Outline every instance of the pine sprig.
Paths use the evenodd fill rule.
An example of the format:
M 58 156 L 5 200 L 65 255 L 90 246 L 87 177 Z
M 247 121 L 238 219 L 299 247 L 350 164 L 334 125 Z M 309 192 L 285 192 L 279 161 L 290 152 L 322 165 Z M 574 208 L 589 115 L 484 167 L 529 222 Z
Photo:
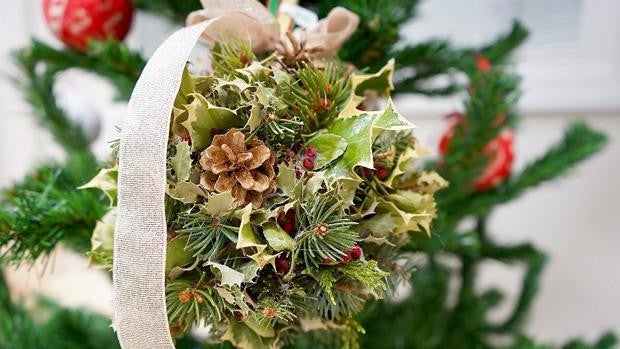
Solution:
M 187 240 L 185 250 L 190 251 L 194 257 L 201 261 L 215 261 L 226 244 L 232 241 L 236 241 L 238 232 L 238 226 L 233 226 L 230 217 L 215 218 L 209 215 L 197 212 L 199 213 L 192 213 L 180 214 L 179 219 L 180 228 L 176 231 L 180 237 Z
M 78 251 L 85 252 L 89 249 L 89 244 L 93 229 L 97 221 L 107 211 L 107 200 L 99 193 L 86 190 L 75 190 L 78 186 L 83 184 L 93 175 L 97 165 L 89 154 L 82 156 L 74 155 L 63 169 L 56 166 L 45 166 L 35 171 L 11 189 L 4 193 L 3 206 L 0 210 L 0 247 L 4 247 L 0 260 L 1 264 L 18 264 L 33 261 L 52 252 L 59 242 L 63 242 Z
M 204 325 L 218 323 L 224 320 L 225 315 L 221 309 L 226 309 L 227 302 L 223 301 L 215 289 L 208 287 L 202 287 L 184 279 L 167 282 L 166 289 L 166 301 L 168 312 L 168 318 L 171 325 L 178 326 L 180 331 L 185 332 L 194 325 Z
M 518 174 L 495 189 L 480 194 L 470 199 L 467 207 L 462 207 L 459 214 L 464 216 L 471 214 L 486 214 L 495 206 L 515 199 L 531 188 L 566 174 L 584 160 L 600 151 L 607 142 L 607 137 L 603 134 L 592 129 L 583 123 L 577 123 L 568 127 L 561 141 L 555 145 L 545 154 L 530 163 Z
M 356 223 L 348 219 L 341 216 L 341 204 L 324 198 L 317 198 L 304 205 L 297 206 L 296 211 L 297 225 L 299 228 L 299 233 L 295 236 L 296 244 L 295 255 L 302 255 L 304 262 L 307 267 L 316 267 L 321 263 L 334 263 L 346 256 L 346 252 L 350 250 L 359 238 L 358 234 L 352 228 Z
M 324 68 L 318 68 L 309 63 L 307 63 L 297 69 L 296 74 L 297 80 L 285 84 L 284 100 L 292 109 L 294 114 L 298 112 L 305 125 L 305 133 L 310 133 L 327 125 L 331 124 L 343 107 L 351 92 L 351 83 L 344 72 L 344 68 L 341 64 L 333 62 L 327 62 Z

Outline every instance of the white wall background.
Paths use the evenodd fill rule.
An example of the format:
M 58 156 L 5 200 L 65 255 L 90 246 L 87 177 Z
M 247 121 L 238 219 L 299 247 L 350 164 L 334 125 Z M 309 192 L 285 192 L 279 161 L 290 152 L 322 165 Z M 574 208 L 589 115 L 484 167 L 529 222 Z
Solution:
M 620 301 L 617 295 L 620 288 L 620 234 L 616 216 L 620 211 L 619 189 L 620 169 L 620 96 L 618 73 L 620 37 L 617 2 L 612 0 L 579 1 L 579 13 L 567 24 L 554 27 L 560 33 L 575 25 L 583 25 L 573 37 L 581 49 L 572 48 L 575 60 L 558 59 L 557 51 L 539 43 L 552 36 L 544 26 L 540 29 L 542 38 L 534 36 L 532 45 L 521 53 L 519 71 L 525 74 L 524 116 L 517 138 L 517 168 L 544 152 L 548 146 L 560 138 L 562 129 L 573 120 L 585 119 L 593 126 L 608 133 L 612 142 L 603 152 L 581 166 L 570 176 L 546 185 L 497 210 L 490 225 L 495 237 L 502 242 L 532 241 L 550 255 L 551 259 L 544 276 L 540 293 L 533 308 L 527 330 L 540 339 L 556 341 L 579 335 L 593 339 L 604 329 L 613 329 L 620 333 Z M 60 152 L 46 133 L 38 127 L 31 116 L 31 110 L 5 78 L 0 84 L 0 188 L 22 177 L 28 169 L 52 157 L 58 158 Z M 55 255 L 45 274 L 41 275 L 41 265 L 30 270 L 22 269 L 10 272 L 15 293 L 24 295 L 40 292 L 58 299 L 65 304 L 75 306 L 86 305 L 109 314 L 110 288 L 106 275 L 87 269 L 85 259 L 63 251 Z M 468 8 L 450 12 L 460 2 L 456 0 L 430 0 L 421 13 L 429 15 L 416 26 L 415 20 L 405 33 L 415 41 L 417 35 L 428 36 L 434 32 L 447 35 L 457 32 L 484 33 L 491 37 L 511 16 L 504 14 L 496 21 L 475 20 L 477 15 L 494 16 L 503 11 L 511 11 L 522 2 L 531 5 L 531 1 L 502 0 L 497 2 L 514 7 L 495 6 L 495 12 L 476 14 L 471 8 L 486 8 L 482 0 L 473 0 Z M 42 22 L 38 0 L 4 1 L 0 24 L 0 75 L 14 74 L 7 56 L 9 51 L 25 45 L 30 35 L 56 42 Z M 120 123 L 125 105 L 110 102 L 114 91 L 106 83 L 90 76 L 72 74 L 68 79 L 79 86 L 79 97 L 89 101 L 101 114 L 103 133 L 93 146 L 103 157 L 107 152 L 106 142 L 114 137 L 113 126 Z M 441 102 L 406 98 L 401 100 L 401 108 L 419 127 L 418 134 L 424 144 L 434 148 L 444 126 L 440 115 L 460 105 L 454 100 Z M 149 53 L 172 29 L 149 16 L 137 16 L 129 42 Z M 499 286 L 514 295 L 523 271 L 519 266 L 488 265 L 484 267 L 483 286 Z M 428 24 L 449 15 L 465 22 L 450 28 Z M 459 36 L 465 43 L 473 39 Z M 552 6 L 545 14 L 554 15 Z M 550 66 L 557 71 L 547 75 Z M 547 4 L 556 0 L 538 1 Z M 507 300 L 506 308 L 515 298 Z M 473 37 L 474 42 L 485 38 Z M 478 23 L 475 28 L 467 24 Z

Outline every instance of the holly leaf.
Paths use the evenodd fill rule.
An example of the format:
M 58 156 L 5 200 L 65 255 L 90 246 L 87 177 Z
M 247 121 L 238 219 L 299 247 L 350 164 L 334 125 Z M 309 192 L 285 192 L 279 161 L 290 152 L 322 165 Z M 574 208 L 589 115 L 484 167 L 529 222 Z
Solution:
M 228 285 L 233 286 L 231 285 L 241 286 L 241 284 L 245 279 L 244 274 L 240 272 L 225 265 L 213 262 L 208 262 L 203 265 L 210 266 L 216 269 L 221 273 L 220 277 L 221 285 L 225 286 Z
M 368 219 L 361 220 L 355 228 L 362 237 L 368 234 L 375 236 L 387 236 L 393 233 L 399 225 L 396 219 L 389 213 L 380 213 L 382 214 L 377 214 L 372 217 Z
M 263 228 L 263 234 L 269 245 L 274 250 L 279 252 L 285 250 L 293 251 L 295 243 L 288 233 L 273 223 L 267 223 Z
M 167 194 L 174 199 L 182 202 L 187 204 L 191 203 L 195 203 L 198 199 L 198 197 L 205 196 L 204 190 L 197 185 L 193 183 L 189 182 L 180 182 L 182 183 L 177 183 L 168 187 Z
M 394 69 L 394 61 L 392 58 L 379 72 L 372 74 L 354 74 L 351 78 L 352 85 L 351 94 L 345 105 L 339 115 L 339 118 L 348 118 L 354 116 L 360 115 L 366 112 L 357 108 L 366 99 L 365 95 L 367 91 L 376 91 L 379 95 L 383 95 L 387 96 L 394 87 L 392 80 Z
M 182 267 L 194 261 L 194 257 L 193 257 L 191 252 L 185 250 L 187 240 L 183 238 L 177 236 L 177 237 L 169 241 L 166 246 L 166 254 L 165 275 L 169 275 L 170 271 L 174 268 L 178 267 Z
M 101 169 L 96 176 L 87 183 L 77 188 L 80 189 L 94 188 L 102 190 L 110 201 L 110 207 L 116 206 L 117 198 L 117 192 L 118 170 L 117 165 L 116 167 L 105 169 Z
M 111 269 L 112 265 L 114 245 L 114 234 L 117 212 L 117 208 L 113 207 L 97 222 L 91 237 L 91 249 L 88 254 L 89 258 L 89 264 Z
M 246 316 L 242 322 L 231 320 L 228 321 L 228 325 L 225 333 L 220 338 L 221 341 L 230 341 L 236 348 L 243 349 L 276 349 L 275 339 L 262 337 L 255 331 L 249 327 L 246 323 L 250 317 Z
M 171 162 L 172 169 L 174 170 L 176 176 L 177 182 L 186 182 L 189 178 L 191 171 L 192 160 L 191 159 L 191 150 L 189 145 L 186 141 L 182 141 L 176 144 L 176 154 L 172 157 Z
M 323 133 L 314 137 L 307 142 L 306 143 L 306 147 L 315 147 L 317 152 L 315 159 L 315 169 L 321 169 L 344 154 L 348 144 L 344 138 L 338 135 L 329 133 Z
M 274 262 L 277 255 L 271 255 L 265 251 L 268 244 L 264 244 L 259 241 L 250 223 L 250 218 L 252 211 L 252 205 L 248 204 L 247 206 L 237 212 L 241 221 L 239 228 L 238 237 L 236 247 L 238 249 L 245 249 L 250 248 L 257 251 L 253 254 L 247 256 L 255 261 L 261 269 L 266 265 Z
M 214 217 L 218 217 L 224 215 L 237 206 L 234 203 L 234 199 L 230 192 L 224 192 L 222 193 L 210 194 L 207 198 L 207 202 L 204 206 L 204 211 L 210 215 Z
M 385 130 L 390 130 L 394 131 L 405 130 L 414 128 L 414 126 L 397 112 L 396 112 L 392 101 L 388 99 L 388 104 L 384 111 L 370 112 L 364 114 L 343 119 L 337 119 L 329 129 L 329 133 L 337 135 L 345 139 L 348 145 L 343 155 L 329 167 L 326 174 L 329 179 L 336 180 L 344 178 L 361 179 L 354 173 L 354 168 L 358 166 L 373 168 L 372 144 L 378 135 Z
M 275 337 L 275 332 L 269 321 L 258 321 L 255 316 L 248 316 L 244 317 L 242 321 L 253 331 L 260 336 L 266 338 L 271 338 Z
M 200 94 L 191 94 L 194 98 L 192 102 L 186 106 L 188 113 L 188 117 L 182 124 L 189 132 L 192 139 L 192 149 L 196 151 L 201 151 L 211 144 L 212 139 L 214 135 L 214 131 L 221 130 L 227 130 L 233 127 L 242 127 L 245 123 L 233 110 L 216 106 L 210 103 L 205 97 Z
M 186 97 L 195 92 L 194 85 L 191 74 L 190 74 L 188 69 L 189 63 L 187 63 L 183 69 L 180 87 L 174 102 L 174 106 L 180 109 L 182 108 L 182 106 L 188 103 L 188 98 Z
M 292 199 L 300 197 L 301 191 L 300 180 L 296 176 L 295 169 L 286 165 L 282 163 L 278 168 L 278 174 L 276 178 L 277 186 L 283 193 L 285 195 Z

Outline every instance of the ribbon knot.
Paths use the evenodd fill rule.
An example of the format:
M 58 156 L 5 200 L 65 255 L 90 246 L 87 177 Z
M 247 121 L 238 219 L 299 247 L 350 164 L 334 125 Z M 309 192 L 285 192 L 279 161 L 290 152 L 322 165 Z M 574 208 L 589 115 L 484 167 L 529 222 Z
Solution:
M 275 17 L 258 0 L 201 0 L 204 9 L 190 13 L 186 21 L 188 26 L 207 20 L 213 21 L 201 36 L 201 40 L 212 46 L 219 41 L 226 41 L 232 37 L 247 39 L 255 52 L 264 52 L 279 49 L 290 49 L 290 42 L 303 43 L 303 48 L 310 59 L 329 59 L 334 57 L 348 38 L 353 34 L 359 23 L 359 17 L 354 13 L 342 7 L 337 7 L 331 10 L 327 17 L 321 20 L 313 27 L 305 29 L 299 28 L 291 33 L 283 33 Z M 294 40 L 289 39 L 292 33 Z

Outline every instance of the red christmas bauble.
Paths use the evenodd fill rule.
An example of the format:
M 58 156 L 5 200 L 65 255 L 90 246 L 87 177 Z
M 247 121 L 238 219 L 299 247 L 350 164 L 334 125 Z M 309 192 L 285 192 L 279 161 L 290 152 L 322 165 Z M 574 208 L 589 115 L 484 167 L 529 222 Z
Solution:
M 486 145 L 483 151 L 490 159 L 485 169 L 476 180 L 474 184 L 477 191 L 483 191 L 497 185 L 510 175 L 514 159 L 514 139 L 513 132 L 509 130 L 505 130 L 496 138 Z M 450 125 L 441 137 L 439 145 L 439 151 L 443 156 L 448 152 L 449 144 L 454 135 L 456 127 L 465 127 L 465 120 L 464 115 L 457 113 L 453 113 L 446 116 L 450 121 Z
M 47 24 L 58 38 L 71 48 L 81 51 L 87 49 L 87 42 L 92 39 L 104 40 L 109 39 L 123 40 L 129 31 L 132 20 L 133 10 L 131 0 L 43 0 L 43 10 Z

